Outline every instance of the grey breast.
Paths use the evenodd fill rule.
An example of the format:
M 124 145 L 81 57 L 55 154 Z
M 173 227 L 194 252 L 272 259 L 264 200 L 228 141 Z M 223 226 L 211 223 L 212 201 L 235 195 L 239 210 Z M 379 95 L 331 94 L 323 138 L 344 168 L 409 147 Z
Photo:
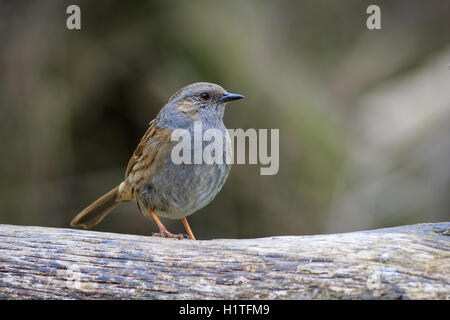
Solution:
M 223 186 L 228 176 L 230 169 L 230 164 L 225 163 L 225 158 L 223 164 L 174 164 L 170 157 L 161 170 L 155 175 L 150 183 L 145 183 L 142 187 L 141 201 L 145 208 L 155 210 L 158 215 L 174 219 L 180 219 L 197 211 L 205 206 L 214 199 Z M 226 147 L 226 139 L 224 139 L 224 157 L 228 149 Z M 208 142 L 203 142 L 203 148 L 210 143 Z M 224 137 L 225 138 L 226 130 L 223 126 Z M 190 154 L 193 156 L 193 149 Z

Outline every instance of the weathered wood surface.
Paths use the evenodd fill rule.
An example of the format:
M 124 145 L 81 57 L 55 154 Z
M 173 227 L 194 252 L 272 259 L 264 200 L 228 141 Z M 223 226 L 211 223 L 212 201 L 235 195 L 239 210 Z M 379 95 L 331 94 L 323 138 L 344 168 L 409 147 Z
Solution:
M 433 224 L 423 224 L 351 233 L 308 236 L 288 236 L 240 240 L 218 240 L 198 241 L 165 239 L 150 237 L 65 229 L 0 225 L 0 298 L 9 299 L 203 299 L 450 299 L 450 222 Z

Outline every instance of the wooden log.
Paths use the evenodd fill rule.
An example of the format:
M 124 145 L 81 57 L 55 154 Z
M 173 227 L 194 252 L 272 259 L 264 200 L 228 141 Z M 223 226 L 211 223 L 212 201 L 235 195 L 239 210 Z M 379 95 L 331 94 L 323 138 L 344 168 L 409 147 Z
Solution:
M 53 228 L 0 225 L 0 298 L 5 299 L 358 299 L 450 299 L 450 222 L 430 224 L 422 224 L 350 233 L 307 236 L 283 236 L 253 239 L 223 239 L 200 241 L 165 239 L 142 236 Z

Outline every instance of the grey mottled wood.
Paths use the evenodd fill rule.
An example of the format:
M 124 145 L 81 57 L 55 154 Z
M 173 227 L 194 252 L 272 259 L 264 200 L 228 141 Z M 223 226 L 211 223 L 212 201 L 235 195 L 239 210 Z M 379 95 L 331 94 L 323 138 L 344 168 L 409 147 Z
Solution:
M 450 299 L 450 222 L 432 224 L 423 224 L 351 233 L 307 236 L 285 236 L 243 240 L 227 239 L 199 241 L 164 239 L 140 236 L 53 228 L 0 225 L 0 298 L 7 299 L 186 299 L 402 299 Z

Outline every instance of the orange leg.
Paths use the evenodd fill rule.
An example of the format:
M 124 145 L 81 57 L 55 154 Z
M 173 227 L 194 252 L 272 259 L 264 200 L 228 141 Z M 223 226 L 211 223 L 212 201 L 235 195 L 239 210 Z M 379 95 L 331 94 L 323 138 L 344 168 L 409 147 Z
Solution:
M 182 222 L 187 232 L 190 239 L 192 240 L 196 240 L 193 234 L 186 218 L 185 217 L 181 219 Z
M 162 223 L 154 211 L 155 210 L 150 210 L 150 213 L 157 225 L 160 232 L 160 233 L 156 235 L 166 238 L 174 238 L 181 239 L 185 237 L 182 235 L 177 235 L 170 233 L 167 229 Z

